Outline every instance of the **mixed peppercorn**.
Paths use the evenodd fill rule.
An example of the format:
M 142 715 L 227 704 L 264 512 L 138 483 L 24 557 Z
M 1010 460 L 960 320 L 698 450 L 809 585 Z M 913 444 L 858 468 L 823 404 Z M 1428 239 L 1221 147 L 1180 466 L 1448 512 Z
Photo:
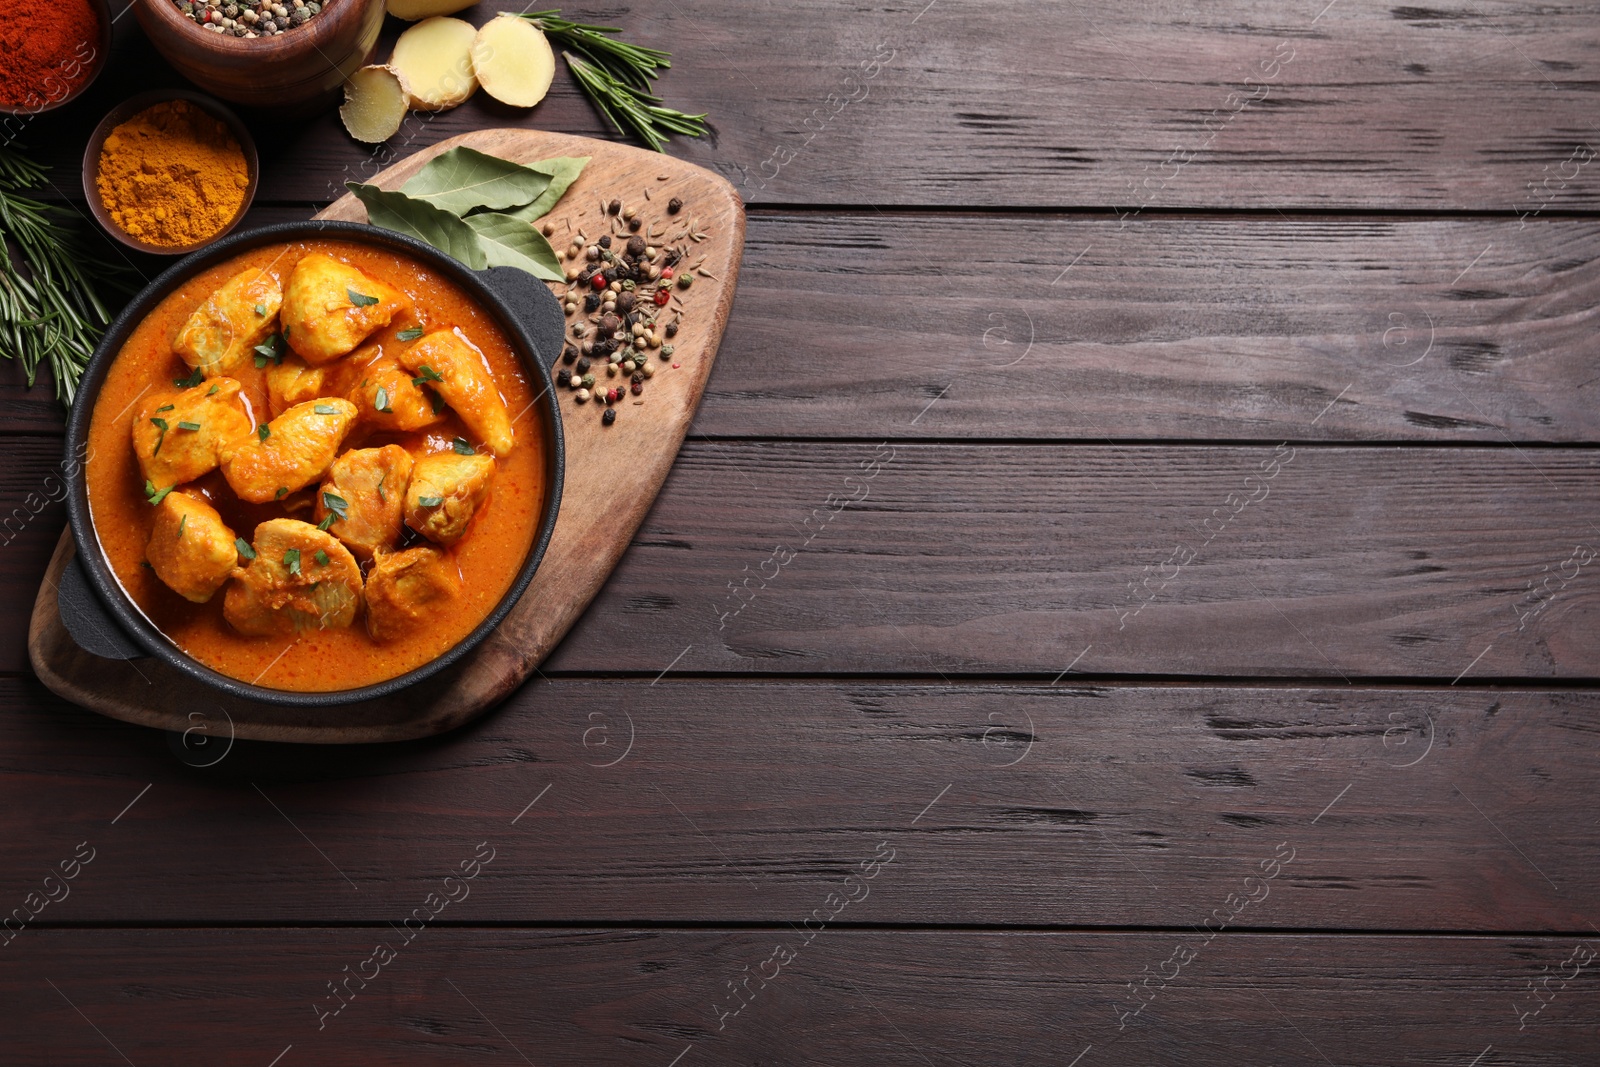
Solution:
M 591 238 L 577 228 L 567 247 L 556 252 L 566 264 L 567 287 L 561 302 L 568 317 L 575 317 L 556 377 L 557 385 L 571 391 L 576 404 L 597 403 L 605 408 L 601 421 L 608 427 L 617 420 L 616 406 L 629 397 L 642 396 L 646 384 L 671 360 L 683 313 L 683 296 L 692 284 L 693 271 L 684 264 L 687 246 L 666 247 L 667 240 L 705 240 L 705 234 L 696 233 L 692 220 L 679 232 L 653 242 L 654 223 L 647 230 L 638 212 L 615 199 L 600 206 L 601 227 L 610 231 Z M 684 203 L 673 197 L 666 211 L 677 216 Z M 556 235 L 556 222 L 547 220 L 542 229 L 547 238 Z
M 199 0 L 173 0 L 180 13 L 210 31 L 242 38 L 274 36 L 304 24 L 320 13 L 327 0 Z

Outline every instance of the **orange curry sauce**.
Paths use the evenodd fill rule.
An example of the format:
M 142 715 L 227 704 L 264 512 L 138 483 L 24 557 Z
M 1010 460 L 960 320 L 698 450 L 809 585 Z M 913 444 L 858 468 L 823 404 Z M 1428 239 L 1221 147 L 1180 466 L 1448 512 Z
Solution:
M 357 688 L 390 679 L 429 662 L 461 641 L 495 608 L 519 572 L 538 528 L 546 493 L 543 418 L 526 371 L 507 337 L 465 291 L 427 266 L 402 254 L 350 242 L 312 240 L 256 248 L 194 276 L 170 294 L 135 328 L 113 364 L 95 402 L 88 439 L 87 488 L 95 532 L 112 569 L 125 591 L 153 624 L 188 655 L 223 674 L 264 687 L 298 691 L 331 691 Z M 143 493 L 144 480 L 131 443 L 131 423 L 150 397 L 178 392 L 173 380 L 188 376 L 190 368 L 173 352 L 173 339 L 191 313 L 230 277 L 249 266 L 269 267 L 283 282 L 299 257 L 313 250 L 328 253 L 403 291 L 415 307 L 366 341 L 392 347 L 400 330 L 420 323 L 430 330 L 456 328 L 483 352 L 514 422 L 515 449 L 497 464 L 490 497 L 464 538 L 449 549 L 462 571 L 463 592 L 409 637 L 382 645 L 369 638 L 362 615 L 347 630 L 305 630 L 296 637 L 245 637 L 223 619 L 223 589 L 204 604 L 193 604 L 172 591 L 143 563 L 154 511 Z M 184 487 L 206 497 L 236 534 L 249 542 L 259 521 L 286 516 L 310 521 L 317 482 L 277 503 L 250 506 L 238 500 L 217 470 Z M 399 442 L 415 456 L 449 450 L 456 435 L 477 443 L 452 411 L 444 421 L 413 433 L 370 433 L 358 424 L 340 450 Z M 254 424 L 269 418 L 264 371 L 249 365 L 239 376 Z

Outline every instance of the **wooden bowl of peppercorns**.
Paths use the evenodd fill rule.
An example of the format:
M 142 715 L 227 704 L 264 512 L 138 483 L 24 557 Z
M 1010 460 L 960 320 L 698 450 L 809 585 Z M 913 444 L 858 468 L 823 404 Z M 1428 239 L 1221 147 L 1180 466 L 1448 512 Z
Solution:
M 135 13 L 147 36 L 166 60 L 192 82 L 213 95 L 246 108 L 270 108 L 276 114 L 306 114 L 334 103 L 346 78 L 373 56 L 385 11 L 385 0 L 132 0 Z

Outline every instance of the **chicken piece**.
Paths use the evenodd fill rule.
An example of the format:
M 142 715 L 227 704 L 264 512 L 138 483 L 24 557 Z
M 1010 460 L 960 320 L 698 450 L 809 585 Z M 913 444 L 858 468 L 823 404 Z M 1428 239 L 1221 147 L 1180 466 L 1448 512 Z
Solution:
M 413 469 L 413 458 L 402 446 L 390 444 L 382 447 L 347 451 L 331 465 L 317 495 L 315 517 L 319 525 L 331 517 L 333 521 L 326 528 L 360 558 L 371 559 L 376 550 L 387 549 L 395 543 L 401 534 L 405 490 Z
M 346 395 L 357 407 L 362 422 L 378 431 L 408 432 L 426 427 L 443 420 L 442 408 L 436 412 L 433 399 L 413 381 L 413 375 L 402 368 L 393 357 L 381 356 L 364 367 L 358 384 Z
M 292 270 L 285 289 L 281 317 L 288 344 L 310 364 L 318 367 L 350 353 L 375 331 L 389 324 L 396 313 L 407 305 L 404 296 L 394 288 L 366 274 L 358 268 L 321 253 L 311 253 L 301 258 Z
M 151 398 L 139 411 L 132 425 L 132 443 L 145 478 L 157 489 L 187 483 L 216 468 L 225 445 L 249 433 L 252 424 L 240 400 L 241 384 L 232 378 L 218 378 L 178 392 Z
M 224 447 L 221 457 L 222 473 L 238 497 L 250 503 L 264 503 L 282 498 L 322 477 L 354 424 L 355 406 L 336 397 L 298 403 L 274 419 Z
M 448 553 L 431 546 L 420 545 L 397 553 L 378 551 L 367 579 L 366 592 L 368 632 L 376 640 L 382 642 L 405 636 L 426 620 L 429 610 L 445 610 L 445 603 L 460 595 L 462 584 L 459 569 Z
M 200 369 L 205 376 L 235 375 L 253 360 L 253 348 L 272 332 L 274 319 L 283 303 L 283 294 L 277 278 L 263 269 L 249 268 L 232 277 L 198 307 L 177 334 L 173 344 L 174 350 L 190 367 Z
M 205 603 L 226 582 L 238 561 L 234 531 L 225 524 L 216 510 L 201 497 L 180 491 L 167 494 L 156 508 L 153 528 L 145 555 L 158 578 L 190 602 Z
M 400 363 L 430 384 L 458 414 L 470 430 L 500 459 L 509 454 L 514 444 L 512 422 L 483 355 L 457 332 L 435 331 L 399 353 Z
M 322 397 L 327 369 L 309 367 L 301 360 L 289 354 L 281 362 L 269 367 L 265 376 L 271 413 L 274 418 L 296 404 Z
M 224 600 L 224 618 L 239 632 L 248 636 L 286 635 L 310 628 L 329 629 L 349 627 L 361 603 L 362 576 L 353 555 L 335 538 L 309 524 L 293 519 L 270 519 L 256 526 L 252 551 L 245 566 L 234 568 Z
M 495 463 L 493 457 L 476 454 L 462 455 L 452 451 L 431 454 L 416 460 L 406 492 L 404 513 L 407 525 L 430 540 L 443 545 L 453 544 L 462 537 L 476 512 L 488 496 Z

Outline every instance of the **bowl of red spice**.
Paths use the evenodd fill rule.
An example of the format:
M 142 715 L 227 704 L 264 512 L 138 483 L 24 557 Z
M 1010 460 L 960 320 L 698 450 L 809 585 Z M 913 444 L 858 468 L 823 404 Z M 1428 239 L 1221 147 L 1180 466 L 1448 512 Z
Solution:
M 91 213 L 113 238 L 132 248 L 161 255 L 183 255 L 203 247 L 228 234 L 240 222 L 254 197 L 258 179 L 258 156 L 248 129 L 231 110 L 202 94 L 180 90 L 160 90 L 134 96 L 109 112 L 89 137 L 83 164 L 83 188 Z
M 110 50 L 112 18 L 107 0 L 53 0 L 49 3 L 8 5 L 0 24 L 0 113 L 12 116 L 34 115 L 63 106 L 85 91 L 104 67 Z

